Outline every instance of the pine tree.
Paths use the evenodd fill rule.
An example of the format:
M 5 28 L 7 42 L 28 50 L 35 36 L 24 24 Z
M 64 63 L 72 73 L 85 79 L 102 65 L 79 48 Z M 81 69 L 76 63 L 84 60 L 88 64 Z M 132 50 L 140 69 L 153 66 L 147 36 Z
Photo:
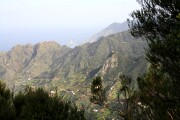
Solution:
M 133 21 L 129 22 L 129 24 L 132 30 L 132 35 L 137 36 L 135 37 L 141 36 L 145 37 L 149 46 L 149 50 L 148 48 L 146 54 L 147 56 L 147 60 L 152 64 L 157 66 L 161 68 L 162 71 L 167 73 L 169 75 L 175 79 L 179 79 L 180 77 L 180 35 L 179 37 L 180 29 L 180 19 L 178 19 L 178 15 L 180 11 L 180 1 L 178 0 L 140 0 L 140 3 L 142 7 L 141 10 L 134 11 L 131 15 L 133 19 Z M 177 82 L 179 81 L 175 81 L 173 82 Z
M 131 28 L 132 35 L 136 37 L 144 37 L 147 42 L 149 47 L 146 51 L 146 59 L 150 62 L 151 66 L 148 71 L 143 77 L 139 77 L 138 80 L 139 91 L 135 98 L 139 100 L 140 106 L 138 110 L 140 109 L 139 119 L 172 119 L 172 120 L 176 119 L 180 119 L 180 114 L 179 116 L 180 110 L 180 70 L 180 20 L 179 16 L 180 10 L 180 0 L 140 0 L 139 2 L 142 7 L 141 10 L 134 11 L 131 15 L 133 19 L 129 24 Z
M 12 100 L 13 94 L 9 91 L 11 90 L 7 89 L 5 83 L 4 83 L 0 81 L 0 119 L 5 120 L 15 120 L 15 109 L 13 103 L 12 105 Z
M 101 77 L 99 76 L 95 78 L 94 78 L 92 82 L 91 89 L 91 93 L 92 95 L 90 99 L 91 102 L 96 103 L 102 106 L 102 104 L 103 106 L 106 100 L 105 91 L 103 90 L 102 81 Z

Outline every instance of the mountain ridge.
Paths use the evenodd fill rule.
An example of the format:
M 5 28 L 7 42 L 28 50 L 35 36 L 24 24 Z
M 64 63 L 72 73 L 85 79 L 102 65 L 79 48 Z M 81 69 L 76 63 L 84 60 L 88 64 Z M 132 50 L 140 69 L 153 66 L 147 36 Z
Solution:
M 18 45 L 14 47 L 10 50 L 6 52 L 0 52 L 0 79 L 4 80 L 9 88 L 16 93 L 25 89 L 27 85 L 34 87 L 42 87 L 48 91 L 57 90 L 59 95 L 63 96 L 63 99 L 76 103 L 78 107 L 84 107 L 87 111 L 91 119 L 94 113 L 90 113 L 95 109 L 108 111 L 100 106 L 90 103 L 89 98 L 91 94 L 90 86 L 93 78 L 97 76 L 102 76 L 104 89 L 106 90 L 107 94 L 109 100 L 114 101 L 111 103 L 116 103 L 117 93 L 121 84 L 119 76 L 123 74 L 130 76 L 136 84 L 135 79 L 146 71 L 147 66 L 147 62 L 145 59 L 145 53 L 144 48 L 147 48 L 147 43 L 140 38 L 134 38 L 131 34 L 129 30 L 125 31 L 114 34 L 109 35 L 105 37 L 101 37 L 96 41 L 92 43 L 88 43 L 78 46 L 74 48 L 70 48 L 66 46 L 62 46 L 57 43 L 51 42 L 46 42 L 40 43 L 33 45 L 26 45 L 24 46 Z M 110 113 L 106 115 L 110 117 Z M 100 114 L 104 112 L 100 112 Z
M 89 42 L 91 43 L 97 41 L 100 37 L 104 36 L 105 37 L 111 34 L 115 34 L 116 33 L 125 31 L 129 29 L 127 21 L 121 23 L 115 22 L 106 27 L 102 30 L 99 32 L 94 34 L 89 38 L 87 40 L 86 39 L 84 43 Z
M 33 45 L 35 46 L 29 44 L 24 46 L 18 45 L 14 47 L 9 51 L 5 53 L 4 52 L 1 56 L 6 55 L 3 57 L 7 56 L 5 65 L 9 64 L 13 71 L 20 71 L 24 73 L 25 74 L 31 74 L 29 73 L 33 74 L 28 76 L 35 77 L 42 76 L 44 70 L 45 74 L 49 71 L 59 71 L 64 72 L 64 77 L 68 77 L 68 74 L 73 74 L 76 72 L 83 72 L 83 70 L 86 75 L 90 72 L 88 69 L 97 69 L 98 64 L 102 65 L 104 61 L 108 58 L 112 51 L 114 51 L 120 54 L 125 58 L 130 56 L 133 57 L 141 56 L 144 52 L 141 46 L 146 46 L 145 42 L 139 39 L 133 40 L 134 38 L 130 35 L 129 31 L 124 31 L 126 32 L 117 33 L 113 35 L 113 34 L 106 37 L 100 37 L 98 41 L 96 41 L 93 43 L 83 45 L 75 47 L 73 49 L 66 46 L 62 46 L 55 42 L 44 42 Z M 33 73 L 31 69 L 35 69 L 36 67 L 36 73 L 37 71 L 41 71 L 43 72 L 38 72 L 38 74 Z M 19 59 L 19 56 L 21 56 L 21 59 Z M 64 68 L 68 68 L 65 71 Z M 71 72 L 70 69 L 74 69 Z M 9 59 L 12 58 L 14 59 Z M 24 70 L 19 70 L 22 69 Z

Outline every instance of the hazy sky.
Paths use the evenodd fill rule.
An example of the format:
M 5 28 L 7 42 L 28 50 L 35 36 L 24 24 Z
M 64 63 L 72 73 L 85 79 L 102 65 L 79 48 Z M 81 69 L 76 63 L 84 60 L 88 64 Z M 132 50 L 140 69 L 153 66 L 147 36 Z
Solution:
M 129 14 L 134 10 L 141 8 L 135 0 L 0 0 L 0 50 L 6 50 L 10 49 L 13 45 L 18 44 L 36 43 L 40 41 L 44 41 L 53 40 L 58 42 L 63 45 L 64 44 L 69 44 L 69 41 L 73 41 L 76 45 L 77 44 L 89 37 L 94 33 L 99 31 L 110 24 L 114 22 L 122 22 L 129 18 Z

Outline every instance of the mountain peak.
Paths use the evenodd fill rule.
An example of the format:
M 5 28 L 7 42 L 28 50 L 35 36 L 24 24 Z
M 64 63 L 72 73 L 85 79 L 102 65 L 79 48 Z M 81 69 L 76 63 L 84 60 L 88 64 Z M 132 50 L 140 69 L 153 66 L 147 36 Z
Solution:
M 112 26 L 117 25 L 122 23 L 114 22 L 108 26 Z
M 114 34 L 118 32 L 122 32 L 128 30 L 128 25 L 127 21 L 121 23 L 115 22 L 111 24 L 103 30 L 107 30 L 106 31 L 109 29 L 111 29 L 115 32 L 111 34 Z
M 111 34 L 115 34 L 116 33 L 125 31 L 129 29 L 127 21 L 121 23 L 115 22 L 113 23 L 108 26 L 101 31 L 93 35 L 88 39 L 84 42 L 90 42 L 91 43 L 96 41 L 101 37 L 103 37 L 101 36 L 105 37 Z
M 31 44 L 22 45 L 18 44 L 19 45 L 15 45 L 10 51 L 22 51 L 24 49 L 32 48 L 34 46 Z
M 37 45 L 48 46 L 56 45 L 60 46 L 61 45 L 54 41 L 44 41 L 42 42 L 37 43 Z

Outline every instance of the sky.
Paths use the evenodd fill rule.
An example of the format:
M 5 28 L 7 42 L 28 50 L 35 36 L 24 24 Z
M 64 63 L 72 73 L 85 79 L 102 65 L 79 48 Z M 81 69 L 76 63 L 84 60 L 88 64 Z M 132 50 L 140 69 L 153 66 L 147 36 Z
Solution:
M 114 22 L 118 22 L 120 23 L 125 21 L 129 18 L 129 16 L 132 11 L 140 8 L 139 4 L 134 0 L 0 0 L 0 50 L 9 50 L 13 46 L 17 44 L 22 44 L 22 45 L 30 43 L 33 44 L 43 41 L 55 41 L 62 45 L 68 45 L 72 44 L 77 45 L 95 33 L 101 30 Z

